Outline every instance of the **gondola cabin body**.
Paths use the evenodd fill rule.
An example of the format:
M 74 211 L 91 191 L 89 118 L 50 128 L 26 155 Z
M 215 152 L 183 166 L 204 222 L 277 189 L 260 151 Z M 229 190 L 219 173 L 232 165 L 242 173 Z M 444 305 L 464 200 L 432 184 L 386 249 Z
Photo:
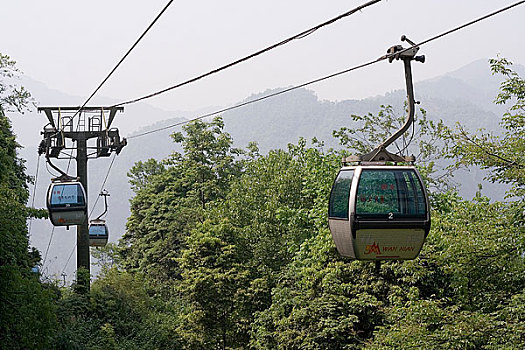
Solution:
M 329 225 L 332 236 L 340 255 L 361 260 L 402 260 L 413 259 L 417 257 L 422 247 L 430 228 L 429 202 L 422 180 L 416 168 L 412 166 L 357 165 L 343 167 L 338 174 L 331 191 L 329 207 Z
M 48 190 L 47 199 L 47 206 L 51 222 L 55 226 L 61 226 L 82 225 L 87 219 L 87 212 L 86 197 L 84 189 L 81 183 L 77 181 L 58 181 L 51 184 Z
M 109 230 L 104 220 L 94 220 L 90 222 L 89 229 L 89 245 L 95 247 L 101 247 L 106 245 L 108 241 L 109 235 Z

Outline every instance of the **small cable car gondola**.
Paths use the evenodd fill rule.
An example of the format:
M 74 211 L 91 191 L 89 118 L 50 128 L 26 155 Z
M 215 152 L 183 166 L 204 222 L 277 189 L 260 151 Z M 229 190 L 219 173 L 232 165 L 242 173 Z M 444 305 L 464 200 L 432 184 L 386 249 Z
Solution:
M 101 219 L 102 216 L 107 213 L 107 197 L 110 194 L 106 191 L 104 191 L 98 195 L 104 196 L 105 209 L 104 212 L 95 219 L 90 221 L 89 228 L 89 245 L 93 247 L 101 247 L 106 245 L 108 241 L 109 235 L 109 230 L 106 224 L 106 220 Z
M 421 176 L 413 164 L 414 156 L 402 156 L 390 153 L 385 149 L 406 131 L 413 122 L 415 101 L 413 91 L 410 61 L 424 62 L 424 56 L 415 56 L 419 48 L 403 36 L 402 41 L 407 40 L 413 47 L 406 49 L 399 45 L 389 48 L 387 57 L 391 63 L 395 59 L 404 60 L 408 103 L 408 118 L 404 125 L 395 133 L 370 153 L 343 159 L 343 166 L 336 177 L 331 191 L 329 203 L 329 227 L 338 251 L 340 255 L 361 260 L 396 260 L 413 259 L 417 257 L 430 230 L 430 218 L 428 197 Z
M 105 220 L 98 219 L 90 221 L 89 230 L 89 245 L 93 247 L 101 247 L 106 245 L 108 241 L 109 235 L 109 230 L 106 224 Z
M 51 222 L 55 226 L 61 226 L 82 225 L 87 219 L 87 213 L 86 196 L 84 188 L 80 182 L 68 176 L 63 176 L 52 180 L 52 182 L 48 189 L 47 196 L 47 206 Z

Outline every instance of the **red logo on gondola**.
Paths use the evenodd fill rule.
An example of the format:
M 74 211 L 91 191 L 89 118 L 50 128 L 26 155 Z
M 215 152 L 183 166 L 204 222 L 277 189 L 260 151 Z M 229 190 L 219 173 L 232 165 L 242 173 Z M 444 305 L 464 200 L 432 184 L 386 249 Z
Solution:
M 365 255 L 367 255 L 373 253 L 379 255 L 380 253 L 381 255 L 379 246 L 375 242 L 371 245 L 367 245 L 365 249 Z

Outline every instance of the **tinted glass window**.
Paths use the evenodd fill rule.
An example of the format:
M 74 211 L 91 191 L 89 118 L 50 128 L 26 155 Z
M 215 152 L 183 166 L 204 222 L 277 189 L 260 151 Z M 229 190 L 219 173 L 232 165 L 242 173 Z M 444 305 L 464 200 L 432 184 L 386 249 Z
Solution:
M 106 235 L 106 227 L 103 225 L 91 225 L 89 229 L 89 235 Z
M 79 184 L 71 184 L 62 184 L 54 185 L 52 189 L 51 198 L 51 206 L 65 206 L 69 204 L 71 206 L 81 206 L 85 205 L 85 202 L 83 192 Z
M 338 218 L 348 219 L 349 198 L 349 194 L 354 173 L 354 170 L 347 170 L 343 171 L 340 171 L 333 185 L 330 197 L 329 208 L 329 217 Z
M 359 181 L 356 200 L 356 215 L 391 216 L 425 216 L 426 205 L 423 190 L 415 171 L 410 169 L 389 170 L 363 169 Z

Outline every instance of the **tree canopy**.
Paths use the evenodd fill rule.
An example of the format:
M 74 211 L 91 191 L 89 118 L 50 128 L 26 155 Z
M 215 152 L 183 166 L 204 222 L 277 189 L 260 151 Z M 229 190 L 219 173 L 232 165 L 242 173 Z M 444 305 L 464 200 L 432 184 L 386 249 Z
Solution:
M 54 306 L 51 293 L 39 283 L 38 277 L 30 269 L 40 261 L 39 252 L 34 249 L 29 250 L 26 220 L 37 212 L 25 207 L 29 196 L 28 183 L 31 179 L 26 175 L 24 161 L 18 157 L 17 150 L 20 147 L 12 130 L 9 118 L 5 115 L 5 111 L 21 111 L 29 104 L 30 96 L 28 92 L 7 82 L 17 72 L 14 61 L 7 56 L 0 54 L 0 282 L 0 301 L 2 305 L 0 312 L 0 347 L 7 349 L 47 349 L 50 345 L 54 324 Z

